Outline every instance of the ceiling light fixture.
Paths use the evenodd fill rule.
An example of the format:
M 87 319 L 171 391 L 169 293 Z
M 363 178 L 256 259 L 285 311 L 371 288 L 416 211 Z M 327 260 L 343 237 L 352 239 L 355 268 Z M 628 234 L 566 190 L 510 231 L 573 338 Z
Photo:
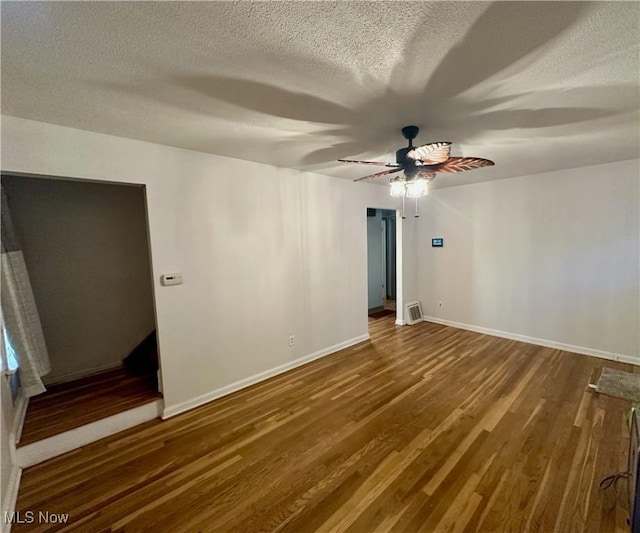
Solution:
M 402 178 L 396 178 L 390 181 L 390 195 L 393 197 L 399 197 L 418 198 L 427 195 L 429 191 L 428 184 L 428 180 L 424 178 L 417 178 L 409 180 Z
M 405 189 L 405 180 L 402 178 L 396 178 L 390 181 L 390 195 L 393 197 L 404 197 L 406 192 Z
M 418 198 L 428 195 L 429 189 L 428 184 L 429 180 L 423 177 L 419 177 L 408 179 L 405 177 L 398 177 L 390 180 L 390 196 L 402 198 L 402 206 L 401 217 L 406 219 L 405 212 L 405 198 L 411 198 L 415 199 L 415 212 L 414 217 L 419 218 L 418 205 Z
M 406 186 L 406 191 L 407 197 L 412 198 L 418 198 L 424 196 L 428 194 L 428 183 L 426 179 L 422 178 L 417 178 L 408 182 Z

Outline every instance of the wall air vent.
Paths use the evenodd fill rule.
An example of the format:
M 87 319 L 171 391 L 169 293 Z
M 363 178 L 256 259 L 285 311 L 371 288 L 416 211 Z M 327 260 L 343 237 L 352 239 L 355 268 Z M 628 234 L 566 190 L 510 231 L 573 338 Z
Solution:
M 411 302 L 406 305 L 407 317 L 408 317 L 407 324 L 412 325 L 418 322 L 423 321 L 423 315 L 421 307 L 419 302 Z

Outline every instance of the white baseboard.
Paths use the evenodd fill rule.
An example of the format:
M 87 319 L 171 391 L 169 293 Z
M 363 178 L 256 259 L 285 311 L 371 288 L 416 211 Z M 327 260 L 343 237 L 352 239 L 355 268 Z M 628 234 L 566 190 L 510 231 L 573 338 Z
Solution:
M 623 354 L 613 354 L 613 360 L 638 366 L 640 366 L 640 359 L 639 357 L 635 357 Z
M 99 366 L 51 376 L 52 375 L 44 376 L 43 381 L 46 386 L 69 382 L 111 370 L 114 370 L 123 366 L 122 361 L 118 361 Z
M 602 358 L 636 365 L 640 365 L 640 357 L 636 357 L 622 354 L 617 354 L 600 350 L 532 337 L 468 324 L 451 321 L 435 317 L 427 316 L 423 316 L 423 320 L 426 321 L 484 334 L 527 343 L 552 348 L 570 352 Z
M 231 384 L 184 402 L 165 408 L 162 418 L 166 419 L 200 406 L 227 395 L 252 385 L 293 369 L 320 358 L 331 354 L 367 340 L 370 338 L 369 334 L 365 334 L 337 344 L 303 357 L 235 382 Z
M 403 320 L 396 320 L 395 323 L 395 325 L 402 326 L 406 324 L 407 323 Z
M 14 444 L 18 443 L 20 439 L 28 406 L 29 400 L 23 393 L 21 388 L 17 404 L 15 407 L 13 422 L 10 431 L 10 442 Z
M 19 466 L 23 468 L 29 467 L 67 452 L 81 447 L 106 437 L 159 417 L 163 407 L 163 401 L 159 399 L 143 405 L 111 416 L 36 442 L 21 447 L 16 450 L 16 457 Z

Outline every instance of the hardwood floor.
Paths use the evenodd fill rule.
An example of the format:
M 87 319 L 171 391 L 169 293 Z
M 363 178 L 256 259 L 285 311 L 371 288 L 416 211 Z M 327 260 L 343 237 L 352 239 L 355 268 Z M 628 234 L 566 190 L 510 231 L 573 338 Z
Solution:
M 624 418 L 630 403 L 585 391 L 588 380 L 604 365 L 630 371 L 631 366 L 427 323 L 397 327 L 391 317 L 370 322 L 373 339 L 166 421 L 153 421 L 24 471 L 17 509 L 70 514 L 67 525 L 16 525 L 14 531 L 223 532 L 280 532 L 561 531 L 625 531 L 626 511 L 611 492 L 597 489 L 601 477 L 625 469 L 628 436 Z M 625 495 L 623 481 L 617 491 Z
M 121 368 L 62 384 L 50 386 L 44 394 L 30 398 L 19 446 L 23 446 L 83 425 L 150 402 L 160 397 L 155 376 L 132 376 L 128 374 Z

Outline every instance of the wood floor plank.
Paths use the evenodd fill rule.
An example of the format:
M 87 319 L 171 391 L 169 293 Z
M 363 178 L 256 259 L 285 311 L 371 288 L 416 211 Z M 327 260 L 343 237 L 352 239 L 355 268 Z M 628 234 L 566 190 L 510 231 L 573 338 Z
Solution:
M 233 532 L 275 531 L 293 533 L 460 531 L 622 531 L 627 512 L 611 493 L 599 490 L 598 483 L 605 476 L 625 469 L 628 434 L 624 418 L 630 403 L 594 393 L 585 386 L 606 366 L 632 372 L 631 366 L 428 323 L 405 327 L 394 326 L 393 316 L 370 320 L 371 341 L 357 345 L 168 420 L 149 422 L 24 471 L 17 509 L 69 514 L 69 524 L 17 524 L 12 531 Z M 626 494 L 622 481 L 617 493 Z

